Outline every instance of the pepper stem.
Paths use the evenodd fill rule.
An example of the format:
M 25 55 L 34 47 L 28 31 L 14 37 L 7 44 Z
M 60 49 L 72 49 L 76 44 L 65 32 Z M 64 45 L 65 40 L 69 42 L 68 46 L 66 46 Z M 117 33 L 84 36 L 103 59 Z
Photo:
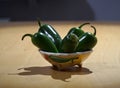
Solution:
M 79 28 L 81 28 L 86 25 L 91 24 L 89 23 L 84 23 L 80 25 Z
M 41 27 L 41 23 L 39 18 L 38 20 L 38 24 L 40 28 Z
M 94 26 L 90 26 L 94 29 L 94 32 L 93 34 L 95 37 L 96 33 L 96 28 Z
M 22 40 L 27 36 L 31 37 L 31 39 L 33 35 L 31 34 L 26 34 L 22 36 Z

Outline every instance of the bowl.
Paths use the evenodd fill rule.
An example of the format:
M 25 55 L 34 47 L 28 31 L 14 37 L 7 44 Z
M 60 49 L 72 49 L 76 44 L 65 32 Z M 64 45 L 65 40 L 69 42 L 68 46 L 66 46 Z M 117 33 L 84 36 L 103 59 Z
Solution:
M 80 68 L 82 67 L 82 62 L 85 61 L 92 52 L 92 50 L 88 51 L 81 52 L 69 53 L 55 53 L 43 51 L 39 50 L 41 54 L 44 58 L 45 59 L 50 63 L 52 64 L 53 68 L 58 69 L 56 70 L 61 70 L 66 69 L 70 67 L 77 66 Z

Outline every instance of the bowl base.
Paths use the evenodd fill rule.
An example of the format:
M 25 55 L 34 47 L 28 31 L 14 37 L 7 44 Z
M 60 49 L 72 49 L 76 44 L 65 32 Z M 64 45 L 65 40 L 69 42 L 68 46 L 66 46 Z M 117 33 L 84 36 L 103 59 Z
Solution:
M 82 68 L 82 64 L 78 64 L 70 67 L 62 68 L 61 68 L 55 65 L 52 65 L 52 68 L 55 70 L 62 71 L 74 69 L 74 67 L 80 70 Z

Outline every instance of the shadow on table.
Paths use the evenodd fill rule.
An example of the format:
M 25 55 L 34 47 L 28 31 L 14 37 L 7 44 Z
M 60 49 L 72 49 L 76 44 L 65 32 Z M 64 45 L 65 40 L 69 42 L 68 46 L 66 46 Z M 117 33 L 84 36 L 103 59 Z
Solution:
M 88 69 L 83 67 L 80 69 L 77 67 L 72 68 L 64 71 L 59 71 L 55 70 L 50 66 L 45 66 L 41 67 L 27 67 L 18 69 L 18 70 L 22 70 L 24 71 L 16 74 L 22 76 L 38 75 L 49 75 L 54 79 L 61 80 L 67 82 L 69 82 L 65 80 L 71 78 L 72 75 L 86 75 L 91 73 L 93 72 Z

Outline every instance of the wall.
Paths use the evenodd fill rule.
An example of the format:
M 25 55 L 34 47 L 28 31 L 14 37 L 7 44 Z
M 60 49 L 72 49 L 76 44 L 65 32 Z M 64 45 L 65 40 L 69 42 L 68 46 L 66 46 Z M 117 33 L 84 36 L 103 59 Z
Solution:
M 94 12 L 95 16 L 95 20 L 100 21 L 120 21 L 120 0 L 87 0 Z
M 40 18 L 42 20 L 78 20 L 83 21 L 81 20 L 98 21 L 120 21 L 120 10 L 119 12 L 120 4 L 120 0 L 0 0 L 0 19 L 3 20 L 7 20 L 5 19 L 12 21 L 26 21 L 35 20 L 38 18 Z

